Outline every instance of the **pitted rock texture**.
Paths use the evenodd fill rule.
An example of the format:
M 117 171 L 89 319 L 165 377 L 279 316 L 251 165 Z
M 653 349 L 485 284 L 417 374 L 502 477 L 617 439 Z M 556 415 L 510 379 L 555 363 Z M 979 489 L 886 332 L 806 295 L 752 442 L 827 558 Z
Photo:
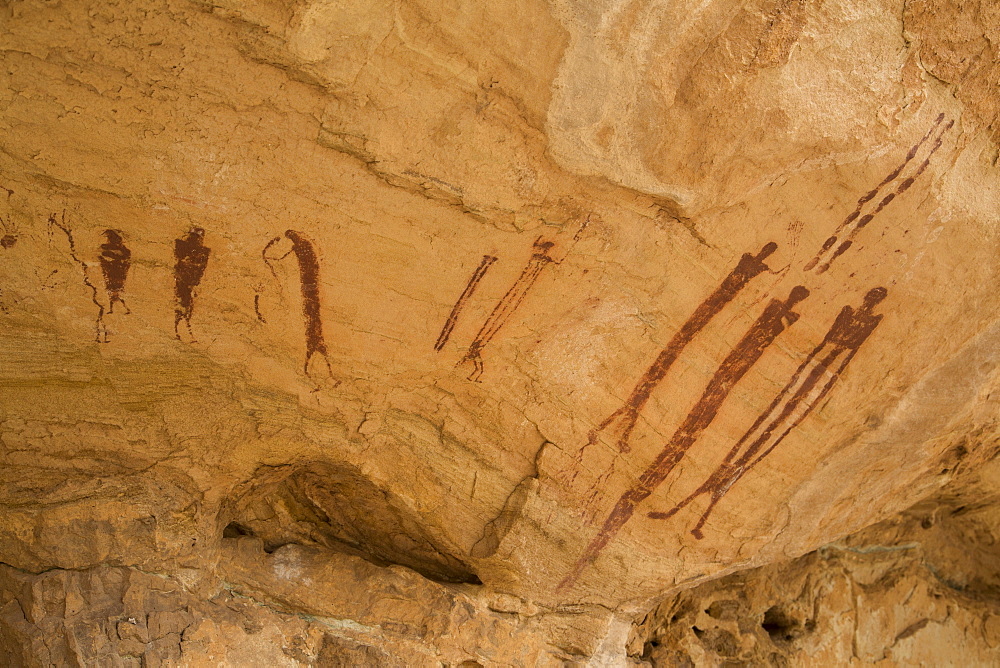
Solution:
M 655 666 L 740 665 L 814 666 L 847 665 L 909 666 L 918 665 L 994 665 L 1000 656 L 1000 581 L 997 577 L 998 549 L 997 464 L 993 460 L 976 475 L 962 477 L 961 492 L 951 491 L 917 505 L 903 514 L 795 560 L 740 573 L 696 587 L 662 603 L 636 625 L 629 643 L 630 655 Z
M 671 607 L 662 608 L 645 623 L 659 626 L 643 644 L 640 657 L 654 665 L 740 665 L 809 666 L 852 665 L 904 666 L 909 665 L 994 665 L 1000 655 L 1000 609 L 994 596 L 983 599 L 937 577 L 933 570 L 909 554 L 920 546 L 868 546 L 842 550 L 831 546 L 782 568 L 769 567 L 766 573 L 741 574 L 723 579 L 709 592 L 698 590 L 684 596 Z
M 903 511 L 951 482 L 950 456 L 983 463 L 997 439 L 998 321 L 997 16 L 992 4 L 934 0 L 593 2 L 522 0 L 489 3 L 167 0 L 50 2 L 11 0 L 0 6 L 0 561 L 22 574 L 120 568 L 181 579 L 205 602 L 236 572 L 255 601 L 284 601 L 281 614 L 321 614 L 309 594 L 272 575 L 287 554 L 337 583 L 353 568 L 389 601 L 401 568 L 407 572 L 404 599 L 431 586 L 446 618 L 461 596 L 494 632 L 470 659 L 471 639 L 434 645 L 443 660 L 541 661 L 542 655 L 624 663 L 631 624 L 659 600 L 714 578 L 802 555 Z M 507 611 L 534 655 L 508 655 Z M 370 614 L 358 592 L 349 620 Z

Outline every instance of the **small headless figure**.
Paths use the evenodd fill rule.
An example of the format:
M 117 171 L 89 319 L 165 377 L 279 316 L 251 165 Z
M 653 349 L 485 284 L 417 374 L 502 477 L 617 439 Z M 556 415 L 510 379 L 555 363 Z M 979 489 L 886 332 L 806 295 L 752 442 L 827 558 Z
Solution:
M 176 339 L 180 340 L 180 322 L 185 322 L 191 340 L 195 341 L 191 326 L 191 321 L 195 291 L 205 273 L 211 251 L 203 242 L 205 231 L 201 228 L 193 228 L 182 238 L 175 240 L 175 290 L 176 302 L 174 327 Z
M 115 304 L 120 303 L 126 314 L 130 314 L 130 310 L 122 297 L 131 263 L 131 251 L 125 246 L 120 232 L 109 229 L 103 232 L 107 242 L 101 245 L 100 260 L 101 267 L 109 302 L 108 314 L 114 313 Z

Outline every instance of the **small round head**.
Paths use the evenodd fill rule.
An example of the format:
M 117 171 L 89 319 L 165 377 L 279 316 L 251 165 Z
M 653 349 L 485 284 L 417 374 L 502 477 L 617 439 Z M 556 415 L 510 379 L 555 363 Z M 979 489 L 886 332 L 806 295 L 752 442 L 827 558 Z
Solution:
M 808 289 L 803 286 L 799 285 L 792 288 L 787 301 L 788 306 L 792 306 L 808 297 L 810 293 Z
M 870 309 L 885 299 L 887 295 L 887 289 L 883 287 L 877 287 L 872 289 L 865 295 L 863 307 Z
M 17 241 L 17 237 L 11 234 L 7 234 L 0 238 L 0 247 L 7 249 L 11 248 L 15 245 Z
M 759 260 L 763 260 L 768 257 L 775 252 L 777 248 L 777 244 L 774 242 L 769 242 L 764 245 L 756 257 Z
M 192 240 L 196 240 L 200 241 L 204 238 L 205 232 L 204 228 L 196 227 L 192 227 L 188 234 L 188 238 Z
M 110 229 L 106 229 L 103 233 L 109 244 L 116 245 L 122 244 L 123 240 L 121 235 L 118 231 Z

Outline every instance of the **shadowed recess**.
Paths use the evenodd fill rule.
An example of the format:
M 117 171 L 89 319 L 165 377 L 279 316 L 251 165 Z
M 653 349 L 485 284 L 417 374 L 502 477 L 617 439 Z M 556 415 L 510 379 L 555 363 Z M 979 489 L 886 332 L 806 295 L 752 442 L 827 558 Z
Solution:
M 225 512 L 223 538 L 251 535 L 260 538 L 269 552 L 285 544 L 318 545 L 337 552 L 357 556 L 383 567 L 395 564 L 405 566 L 434 581 L 480 584 L 479 577 L 464 563 L 455 557 L 426 531 L 417 517 L 400 498 L 380 488 L 349 465 L 316 462 L 298 466 L 262 467 L 234 495 Z

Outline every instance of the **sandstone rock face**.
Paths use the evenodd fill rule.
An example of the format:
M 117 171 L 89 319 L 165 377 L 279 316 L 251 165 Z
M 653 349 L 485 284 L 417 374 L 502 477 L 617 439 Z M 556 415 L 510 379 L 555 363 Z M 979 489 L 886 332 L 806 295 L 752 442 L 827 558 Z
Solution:
M 130 2 L 0 1 L 0 506 L 1 646 L 20 663 L 253 662 L 271 665 L 621 663 L 659 657 L 648 637 L 696 661 L 796 656 L 764 631 L 739 626 L 786 599 L 804 607 L 793 578 L 817 577 L 831 593 L 829 615 L 878 628 L 898 641 L 845 644 L 841 621 L 822 627 L 824 660 L 936 661 L 917 618 L 861 621 L 859 606 L 890 606 L 910 596 L 890 582 L 860 604 L 844 592 L 887 578 L 913 583 L 926 598 L 944 590 L 901 551 L 875 566 L 834 548 L 790 565 L 777 565 L 896 515 L 991 459 L 998 437 L 998 78 L 1000 14 L 992 3 L 939 0 L 535 2 L 137 0 Z M 716 641 L 681 634 L 664 607 L 633 628 L 664 597 L 728 602 L 730 580 L 691 589 L 732 572 L 764 567 L 762 581 L 790 580 L 712 620 Z M 987 623 L 967 656 L 992 662 L 995 629 Z M 970 627 L 982 610 L 960 602 L 948 633 Z M 808 619 L 779 606 L 765 625 L 787 629 Z M 940 621 L 948 604 L 927 600 L 925 619 Z
M 1000 609 L 997 605 L 995 462 L 974 479 L 964 478 L 962 494 L 949 493 L 922 503 L 899 516 L 788 563 L 740 573 L 700 586 L 662 603 L 634 629 L 629 653 L 657 665 L 908 665 L 995 665 L 1000 651 Z

